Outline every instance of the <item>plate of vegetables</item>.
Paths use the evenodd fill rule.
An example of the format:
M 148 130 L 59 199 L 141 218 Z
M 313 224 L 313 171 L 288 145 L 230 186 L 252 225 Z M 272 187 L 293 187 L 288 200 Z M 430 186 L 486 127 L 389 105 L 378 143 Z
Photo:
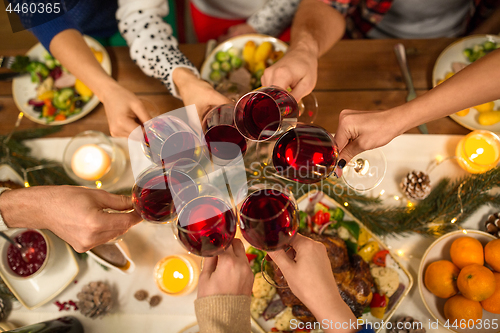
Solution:
M 322 192 L 313 191 L 298 200 L 299 212 L 299 232 L 325 244 L 331 262 L 337 261 L 339 269 L 333 271 L 342 297 L 357 317 L 373 324 L 377 333 L 381 330 L 380 322 L 388 322 L 409 292 L 413 284 L 413 278 L 399 262 L 394 254 L 372 233 L 346 210 Z M 246 246 L 247 257 L 255 276 L 252 294 L 251 315 L 266 332 L 322 332 L 307 313 L 307 308 L 297 307 L 297 303 L 291 298 L 289 289 L 276 289 L 265 280 L 261 272 L 261 263 L 266 253 L 251 246 Z M 292 318 L 304 323 L 299 326 Z
M 261 78 L 265 69 L 279 60 L 287 50 L 288 45 L 279 39 L 269 36 L 258 34 L 248 34 L 232 38 L 218 45 L 205 60 L 201 68 L 201 78 L 215 85 L 220 92 L 222 90 L 237 93 L 240 95 L 257 88 L 261 86 Z
M 28 118 L 37 123 L 49 125 L 61 125 L 73 122 L 83 117 L 93 110 L 99 103 L 98 99 L 88 87 L 64 68 L 54 57 L 46 51 L 42 44 L 38 43 L 28 51 L 25 56 L 17 56 L 15 70 L 27 73 L 14 79 L 12 87 L 14 100 L 19 110 L 23 112 Z M 88 36 L 83 36 L 96 58 L 101 64 L 106 73 L 111 74 L 111 63 L 109 55 L 103 46 L 94 39 Z
M 500 37 L 492 35 L 475 35 L 460 39 L 448 46 L 439 56 L 434 66 L 432 80 L 434 87 L 448 79 L 461 70 L 470 64 L 491 52 L 500 48 Z M 458 112 L 449 116 L 455 121 L 466 128 L 473 130 L 488 130 L 500 135 L 500 100 L 496 100 L 472 107 Z

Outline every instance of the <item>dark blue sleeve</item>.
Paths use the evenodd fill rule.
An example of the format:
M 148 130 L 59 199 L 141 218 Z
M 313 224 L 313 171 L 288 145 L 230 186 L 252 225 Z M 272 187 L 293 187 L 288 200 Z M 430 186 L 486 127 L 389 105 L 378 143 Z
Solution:
M 360 333 L 375 333 L 375 331 L 371 328 L 369 328 L 365 325 L 363 325 L 363 328 L 359 331 L 357 332 Z
M 75 29 L 80 31 L 77 23 L 74 19 L 73 15 L 78 12 L 78 0 L 61 0 L 57 1 L 45 0 L 34 0 L 29 3 L 43 4 L 45 7 L 47 3 L 52 3 L 56 2 L 60 3 L 61 13 L 58 15 L 54 13 L 49 14 L 45 13 L 30 13 L 29 11 L 26 13 L 19 12 L 18 14 L 24 27 L 32 32 L 48 51 L 50 43 L 54 36 L 63 31 L 69 29 Z M 18 4 L 21 6 L 25 1 L 21 0 L 10 0 L 13 8 Z

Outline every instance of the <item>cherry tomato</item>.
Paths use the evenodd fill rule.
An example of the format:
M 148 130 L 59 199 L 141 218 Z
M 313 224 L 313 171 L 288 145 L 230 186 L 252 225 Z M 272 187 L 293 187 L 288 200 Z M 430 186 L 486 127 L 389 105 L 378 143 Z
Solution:
M 381 250 L 375 254 L 372 260 L 374 261 L 372 262 L 378 266 L 385 267 L 386 265 L 386 257 L 389 252 L 388 250 Z

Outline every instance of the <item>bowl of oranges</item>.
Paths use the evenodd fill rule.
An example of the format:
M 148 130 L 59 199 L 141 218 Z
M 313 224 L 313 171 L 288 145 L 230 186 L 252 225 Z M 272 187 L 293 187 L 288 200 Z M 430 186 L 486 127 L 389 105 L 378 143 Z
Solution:
M 495 333 L 500 332 L 500 240 L 487 233 L 473 230 L 451 232 L 437 239 L 426 251 L 420 264 L 418 279 L 419 291 L 425 306 L 432 316 L 444 327 L 453 332 Z

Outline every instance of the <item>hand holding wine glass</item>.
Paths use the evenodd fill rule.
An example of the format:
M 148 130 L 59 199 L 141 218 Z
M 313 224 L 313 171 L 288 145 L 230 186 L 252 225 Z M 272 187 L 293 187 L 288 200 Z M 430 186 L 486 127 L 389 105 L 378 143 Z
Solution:
M 293 248 L 296 256 L 292 259 L 284 250 L 280 250 L 267 253 L 277 265 L 286 279 L 289 287 L 292 291 L 311 311 L 319 322 L 325 319 L 329 321 L 340 322 L 355 322 L 356 318 L 348 307 L 341 298 L 331 267 L 325 246 L 321 243 L 315 241 L 299 234 L 297 234 L 290 244 Z M 335 330 L 335 332 L 355 332 L 356 330 Z M 328 329 L 324 332 L 334 332 Z
M 220 256 L 205 258 L 202 271 L 199 279 L 198 292 L 198 298 L 217 295 L 242 295 L 251 296 L 253 283 L 253 274 L 246 256 L 243 244 L 240 239 L 234 239 L 231 246 L 226 249 Z

